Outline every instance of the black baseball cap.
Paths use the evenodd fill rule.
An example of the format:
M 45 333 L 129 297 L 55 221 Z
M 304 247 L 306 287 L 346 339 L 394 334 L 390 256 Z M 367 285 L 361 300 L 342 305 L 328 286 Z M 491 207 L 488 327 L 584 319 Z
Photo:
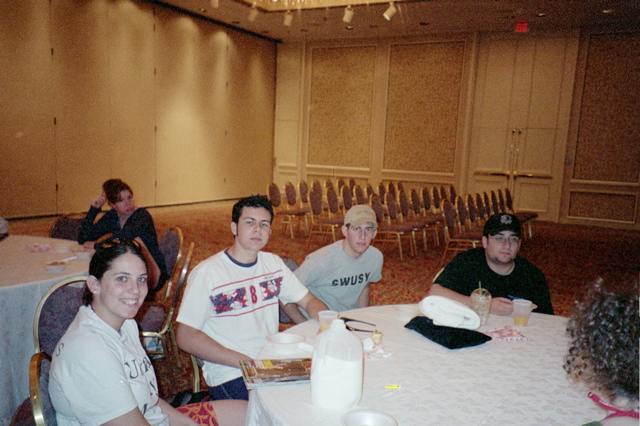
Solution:
M 518 218 L 514 215 L 506 213 L 500 213 L 492 216 L 487 220 L 482 231 L 484 236 L 492 236 L 506 230 L 508 231 L 512 231 L 514 235 L 521 236 L 521 224 Z

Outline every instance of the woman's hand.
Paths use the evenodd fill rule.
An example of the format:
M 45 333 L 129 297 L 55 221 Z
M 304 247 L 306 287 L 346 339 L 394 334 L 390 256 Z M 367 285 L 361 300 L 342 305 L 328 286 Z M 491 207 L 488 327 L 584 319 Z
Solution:
M 105 204 L 106 200 L 106 196 L 103 192 L 100 196 L 98 196 L 92 200 L 91 205 L 93 207 L 97 209 L 101 209 L 104 204 Z

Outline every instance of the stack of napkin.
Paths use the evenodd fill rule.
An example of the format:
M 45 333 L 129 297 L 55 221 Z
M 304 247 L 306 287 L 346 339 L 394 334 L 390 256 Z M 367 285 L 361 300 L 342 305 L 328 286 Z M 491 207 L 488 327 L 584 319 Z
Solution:
M 426 316 L 417 316 L 404 326 L 415 331 L 432 341 L 450 349 L 457 349 L 479 345 L 491 340 L 491 337 L 473 330 L 480 326 L 480 318 L 475 312 L 463 304 L 441 296 L 428 296 L 419 303 L 420 311 Z
M 434 324 L 437 325 L 474 330 L 480 327 L 481 321 L 478 315 L 471 309 L 463 304 L 448 298 L 440 296 L 427 296 L 419 304 L 420 311 L 426 316 L 432 319 Z

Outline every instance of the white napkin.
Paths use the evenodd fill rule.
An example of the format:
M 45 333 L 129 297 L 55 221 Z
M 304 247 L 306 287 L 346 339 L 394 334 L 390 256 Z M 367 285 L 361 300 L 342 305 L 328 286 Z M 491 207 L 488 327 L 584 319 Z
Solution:
M 434 324 L 437 325 L 459 328 L 464 328 L 474 330 L 480 326 L 481 322 L 480 318 L 472 309 L 461 303 L 445 297 L 433 295 L 425 297 L 419 304 L 420 311 L 426 316 L 432 319 Z

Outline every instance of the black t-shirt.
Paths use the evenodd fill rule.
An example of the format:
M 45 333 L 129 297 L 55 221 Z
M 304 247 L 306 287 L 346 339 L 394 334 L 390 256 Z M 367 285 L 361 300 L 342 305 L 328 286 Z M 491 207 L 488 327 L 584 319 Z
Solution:
M 520 298 L 529 300 L 538 306 L 533 312 L 553 314 L 548 285 L 543 273 L 529 261 L 518 255 L 515 260 L 515 267 L 511 273 L 503 276 L 492 271 L 488 266 L 483 248 L 474 248 L 458 254 L 445 268 L 436 280 L 437 284 L 464 295 L 468 296 L 479 286 L 479 282 L 491 293 L 492 297 L 501 297 L 513 299 Z

